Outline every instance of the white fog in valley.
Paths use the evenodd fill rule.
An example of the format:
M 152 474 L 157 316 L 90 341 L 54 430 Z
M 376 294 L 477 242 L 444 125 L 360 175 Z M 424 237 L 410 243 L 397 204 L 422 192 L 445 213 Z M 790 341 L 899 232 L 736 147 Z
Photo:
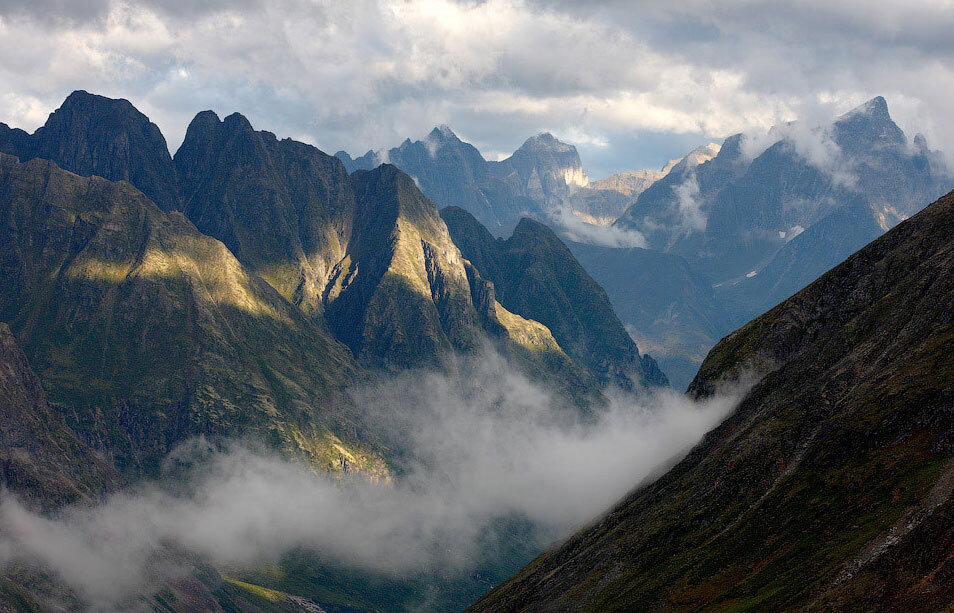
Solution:
M 317 474 L 306 466 L 248 444 L 224 444 L 212 453 L 204 440 L 192 440 L 173 452 L 177 459 L 199 458 L 174 484 L 158 482 L 115 494 L 99 506 L 74 506 L 51 517 L 33 513 L 8 493 L 0 497 L 0 564 L 23 563 L 45 566 L 86 601 L 102 608 L 154 587 L 179 571 L 163 552 L 185 552 L 218 566 L 247 567 L 268 562 L 299 546 L 316 552 L 330 562 L 399 578 L 436 568 L 464 568 L 473 558 L 483 529 L 498 517 L 523 517 L 554 539 L 596 516 L 631 489 L 686 452 L 735 407 L 740 388 L 697 403 L 669 390 L 639 396 L 616 394 L 599 416 L 585 424 L 551 408 L 558 404 L 544 388 L 519 375 L 494 353 L 481 360 L 470 360 L 458 369 L 459 376 L 422 372 L 401 375 L 357 390 L 354 398 L 415 455 L 403 461 L 401 474 L 390 484 L 373 484 L 362 478 L 336 479 Z

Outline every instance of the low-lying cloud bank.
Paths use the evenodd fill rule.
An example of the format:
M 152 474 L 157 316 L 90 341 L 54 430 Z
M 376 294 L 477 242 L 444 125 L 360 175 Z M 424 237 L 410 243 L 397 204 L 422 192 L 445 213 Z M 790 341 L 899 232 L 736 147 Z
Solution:
M 597 418 L 584 421 L 552 408 L 557 404 L 545 390 L 512 371 L 498 355 L 464 365 L 458 377 L 425 372 L 403 375 L 357 391 L 355 397 L 390 433 L 391 442 L 411 451 L 400 456 L 400 475 L 389 485 L 320 476 L 305 466 L 247 444 L 232 444 L 214 451 L 204 440 L 192 441 L 174 452 L 169 463 L 177 466 L 176 477 L 115 495 L 101 505 L 68 507 L 55 517 L 37 515 L 6 492 L 0 498 L 0 567 L 11 562 L 37 563 L 49 569 L 85 601 L 104 608 L 152 588 L 180 571 L 163 552 L 185 552 L 217 565 L 239 566 L 266 563 L 299 546 L 312 550 L 334 563 L 391 576 L 415 576 L 433 569 L 463 568 L 472 561 L 486 527 L 500 517 L 525 517 L 553 538 L 596 516 L 635 485 L 690 448 L 734 408 L 738 394 L 729 393 L 697 404 L 671 391 L 615 397 Z
M 622 248 L 647 248 L 648 244 L 644 235 L 638 231 L 610 225 L 599 225 L 591 223 L 570 207 L 566 206 L 549 211 L 549 221 L 553 223 L 567 239 L 581 243 L 605 247 Z

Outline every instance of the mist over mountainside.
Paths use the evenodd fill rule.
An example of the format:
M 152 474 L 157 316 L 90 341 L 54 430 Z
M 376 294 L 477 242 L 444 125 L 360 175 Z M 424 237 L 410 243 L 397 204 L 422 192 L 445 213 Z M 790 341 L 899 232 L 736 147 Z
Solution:
M 634 200 L 654 183 L 669 174 L 672 169 L 682 162 L 684 166 L 694 167 L 711 159 L 719 153 L 720 145 L 713 143 L 698 147 L 682 158 L 671 159 L 659 170 L 637 170 L 621 172 L 599 180 L 590 182 L 590 188 L 616 191 Z
M 920 134 L 910 142 L 890 117 L 884 97 L 877 97 L 822 127 L 795 122 L 778 126 L 762 137 L 735 135 L 726 140 L 719 155 L 690 172 L 673 171 L 662 181 L 643 193 L 615 225 L 645 233 L 651 248 L 681 254 L 716 283 L 723 283 L 752 272 L 758 273 L 780 249 L 808 228 L 852 200 L 862 199 L 873 222 L 885 231 L 946 191 L 951 180 L 938 153 L 930 150 Z M 816 259 L 829 267 L 837 263 L 829 252 L 842 246 L 835 242 L 816 245 Z M 849 252 L 861 247 L 863 242 L 849 245 Z
M 133 591 L 153 605 L 183 611 L 206 607 L 295 611 L 308 603 L 329 602 L 342 611 L 408 608 L 425 598 L 459 610 L 489 587 L 467 573 L 503 580 L 569 526 L 562 521 L 552 525 L 522 507 L 490 506 L 461 537 L 460 566 L 445 572 L 433 563 L 392 578 L 375 565 L 341 566 L 339 558 L 294 549 L 295 528 L 284 534 L 281 547 L 243 561 L 243 581 L 207 564 L 211 554 L 193 542 L 142 542 L 129 535 L 131 550 L 87 549 L 105 533 L 113 544 L 112 519 L 84 525 L 93 532 L 79 533 L 34 513 L 78 500 L 77 517 L 108 493 L 133 515 L 122 518 L 147 535 L 154 535 L 163 513 L 144 524 L 129 496 L 154 478 L 169 479 L 169 459 L 192 441 L 206 441 L 213 451 L 236 440 L 251 441 L 313 479 L 355 479 L 373 490 L 400 482 L 413 490 L 419 457 L 436 476 L 449 469 L 450 455 L 430 456 L 409 433 L 454 426 L 453 422 L 397 424 L 373 402 L 356 402 L 354 390 L 420 370 L 464 384 L 470 359 L 495 363 L 499 374 L 479 381 L 491 388 L 517 376 L 520 388 L 477 403 L 482 411 L 533 401 L 534 419 L 556 428 L 546 436 L 572 438 L 596 460 L 590 444 L 604 427 L 636 435 L 659 410 L 631 399 L 619 405 L 615 393 L 646 394 L 668 382 L 651 357 L 641 354 L 613 312 L 605 294 L 549 229 L 530 221 L 499 263 L 522 268 L 526 276 L 490 278 L 462 255 L 440 213 L 411 177 L 389 163 L 349 175 L 341 161 L 308 145 L 254 129 L 242 115 L 197 114 L 175 156 L 169 157 L 161 132 L 129 103 L 76 91 L 33 135 L 3 126 L 0 168 L 0 322 L 4 322 L 1 385 L 12 412 L 0 439 L 0 479 L 19 501 L 3 498 L 0 535 L 19 534 L 33 548 L 26 560 L 0 542 L 0 563 L 12 569 L 0 583 L 0 603 L 44 608 L 43 593 L 57 593 L 59 607 L 125 608 Z M 648 472 L 693 442 L 711 423 L 688 411 L 682 420 L 659 422 L 674 434 L 635 460 Z M 551 186 L 559 178 L 537 170 L 536 160 L 577 154 L 543 137 L 516 159 L 506 180 Z M 97 564 L 115 554 L 130 560 L 131 584 L 98 577 Z M 414 522 L 391 526 L 422 538 L 418 545 L 439 548 L 450 542 L 448 529 L 427 541 Z M 266 562 L 305 578 L 291 585 L 261 569 Z M 538 452 L 512 443 L 506 471 Z M 620 492 L 591 497 L 584 513 L 593 513 Z M 345 499 L 323 499 L 320 509 L 348 513 Z M 216 491 L 211 481 L 195 492 L 196 504 Z M 422 376 L 414 393 L 445 384 Z M 486 542 L 514 538 L 506 554 Z M 494 431 L 506 432 L 518 422 L 500 417 Z M 412 517 L 429 529 L 445 518 Z M 140 184 L 163 201 L 161 208 L 138 188 Z M 390 587 L 367 595 L 364 586 L 378 583 Z M 360 509 L 348 529 L 361 534 Z M 373 509 L 381 493 L 358 502 Z M 151 502 L 174 507 L 180 503 L 161 497 Z M 635 474 L 621 468 L 617 485 Z M 270 492 L 279 505 L 289 491 Z M 403 505 L 414 493 L 386 504 Z
M 198 232 L 181 213 L 165 213 L 130 184 L 80 177 L 38 158 L 25 163 L 0 153 L 0 253 L 5 281 L 0 286 L 0 319 L 7 321 L 43 384 L 51 404 L 61 412 L 80 439 L 128 475 L 155 474 L 162 457 L 180 441 L 192 435 L 231 436 L 253 433 L 281 447 L 298 450 L 319 466 L 344 468 L 341 449 L 348 450 L 353 468 L 385 473 L 381 457 L 355 438 L 351 424 L 360 424 L 342 391 L 357 378 L 357 366 L 350 352 L 260 279 L 247 272 L 223 244 Z
M 369 416 L 391 450 L 395 477 L 388 485 L 315 471 L 254 442 L 214 446 L 201 436 L 178 445 L 162 464 L 162 478 L 114 493 L 99 504 L 62 507 L 52 517 L 27 508 L 10 492 L 0 492 L 0 566 L 15 583 L 0 584 L 0 603 L 19 609 L 18 603 L 93 610 L 128 610 L 138 600 L 166 610 L 309 610 L 307 603 L 332 611 L 459 610 L 512 573 L 555 538 L 596 513 L 627 490 L 632 480 L 651 476 L 683 453 L 734 407 L 735 391 L 699 404 L 662 387 L 645 397 L 615 396 L 595 419 L 583 419 L 577 411 L 556 420 L 552 409 L 561 399 L 512 369 L 505 357 L 488 351 L 478 356 L 461 356 L 457 374 L 413 369 L 351 388 L 351 403 Z
M 693 397 L 707 397 L 723 383 L 754 369 L 761 377 L 732 414 L 664 477 L 633 492 L 600 519 L 551 549 L 473 606 L 472 611 L 611 611 L 680 609 L 735 610 L 946 610 L 954 596 L 951 520 L 954 512 L 954 462 L 952 398 L 954 375 L 949 357 L 954 344 L 954 244 L 954 192 L 888 232 L 785 302 L 723 339 L 708 356 L 689 390 Z
M 0 613 L 954 613 L 954 72 L 954 0 L 867 1 L 267 0 L 0 0 Z

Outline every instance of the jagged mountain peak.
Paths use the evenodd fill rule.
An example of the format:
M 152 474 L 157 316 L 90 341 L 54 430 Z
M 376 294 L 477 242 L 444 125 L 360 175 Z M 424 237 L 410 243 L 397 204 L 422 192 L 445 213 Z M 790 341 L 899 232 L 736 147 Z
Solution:
M 254 131 L 254 129 L 249 121 L 245 116 L 238 112 L 234 112 L 227 116 L 222 121 L 227 127 L 233 130 Z
M 442 124 L 437 126 L 429 133 L 428 138 L 429 140 L 448 141 L 458 141 L 460 140 L 454 131 L 446 124 Z
M 710 143 L 700 146 L 691 151 L 686 157 L 691 165 L 698 165 L 703 163 L 716 156 L 721 151 L 721 146 L 717 143 Z
M 659 172 L 663 175 L 668 174 L 683 158 L 674 158 L 669 160 L 661 167 Z
M 900 132 L 890 114 L 886 100 L 883 96 L 877 96 L 839 116 L 834 123 L 837 126 L 852 123 L 858 123 L 863 122 L 874 125 L 880 125 L 889 124 Z
M 886 99 L 879 95 L 866 102 L 849 113 L 860 113 L 873 118 L 887 121 L 891 120 Z
M 545 131 L 527 139 L 518 150 L 533 151 L 545 150 L 564 153 L 572 152 L 576 155 L 576 148 L 572 145 L 559 140 L 549 132 Z
M 76 90 L 71 92 L 57 110 L 69 110 L 74 108 L 94 105 L 99 106 L 110 107 L 115 110 L 120 109 L 134 112 L 138 115 L 144 117 L 129 100 L 122 98 L 113 98 L 91 93 L 85 90 Z
M 31 135 L 19 130 L 0 130 L 0 150 L 16 156 L 24 161 L 35 158 L 50 159 L 62 168 L 83 176 L 100 176 L 114 181 L 129 180 L 164 210 L 177 209 L 179 204 L 174 170 L 166 141 L 158 127 L 126 99 L 115 99 L 78 90 L 70 94 L 58 109 L 50 114 L 45 124 Z
M 519 238 L 532 239 L 538 243 L 546 243 L 550 246 L 566 250 L 565 246 L 553 230 L 549 227 L 541 222 L 529 217 L 522 217 L 513 231 L 513 235 Z

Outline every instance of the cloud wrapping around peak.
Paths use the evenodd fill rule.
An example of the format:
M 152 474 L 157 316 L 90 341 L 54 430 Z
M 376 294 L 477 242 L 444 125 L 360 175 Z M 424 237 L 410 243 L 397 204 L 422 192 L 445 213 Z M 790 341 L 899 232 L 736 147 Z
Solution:
M 741 387 L 698 404 L 670 391 L 614 398 L 598 418 L 583 422 L 539 387 L 513 371 L 498 354 L 489 353 L 480 360 L 461 358 L 457 377 L 427 372 L 406 373 L 357 390 L 354 396 L 411 455 L 398 457 L 399 475 L 393 484 L 372 484 L 360 479 L 332 479 L 265 450 L 236 443 L 218 452 L 199 439 L 179 448 L 165 463 L 171 479 L 117 494 L 99 506 L 68 508 L 52 518 L 30 512 L 7 492 L 0 497 L 0 562 L 40 563 L 94 607 L 110 608 L 183 572 L 182 555 L 197 555 L 216 566 L 252 566 L 277 560 L 280 555 L 300 546 L 316 552 L 331 563 L 407 578 L 438 568 L 449 571 L 474 566 L 476 551 L 485 545 L 486 530 L 497 518 L 524 517 L 539 527 L 542 546 L 598 514 L 636 485 L 685 452 L 734 408 Z

